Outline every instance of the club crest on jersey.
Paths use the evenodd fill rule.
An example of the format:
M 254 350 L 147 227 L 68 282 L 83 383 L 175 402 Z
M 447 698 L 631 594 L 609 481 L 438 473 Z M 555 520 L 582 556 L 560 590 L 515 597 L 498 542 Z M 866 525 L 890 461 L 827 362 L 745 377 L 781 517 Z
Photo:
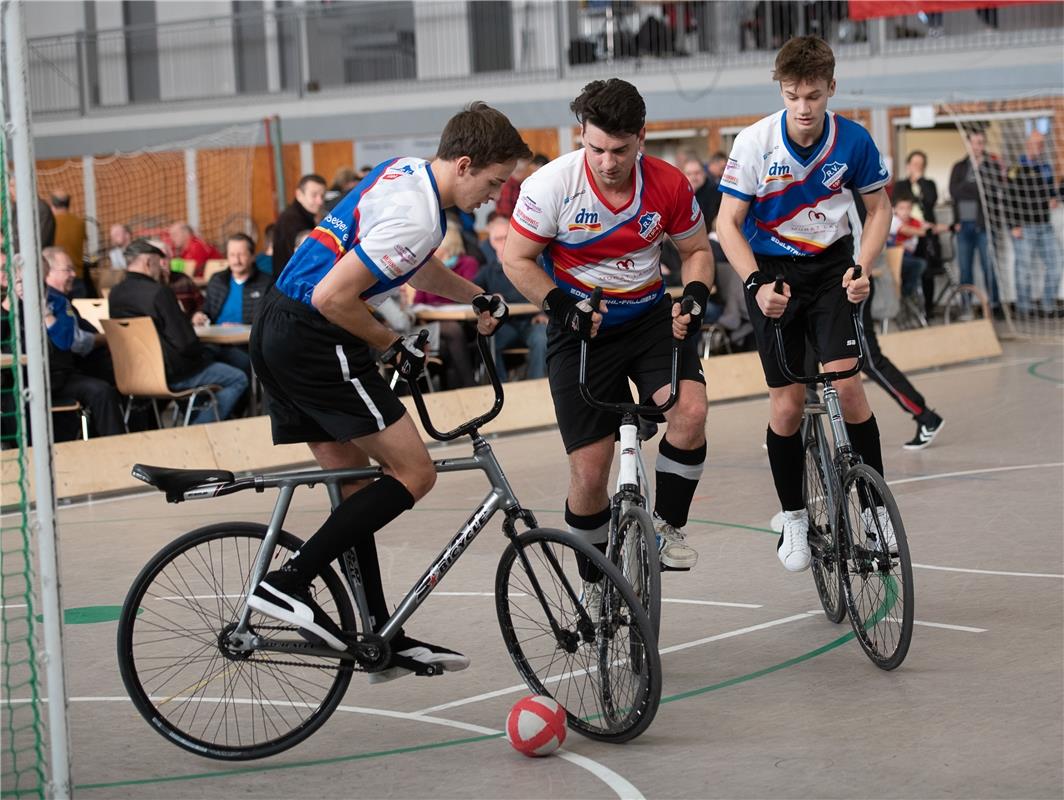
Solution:
M 568 231 L 580 231 L 597 232 L 601 230 L 601 224 L 597 212 L 588 211 L 586 208 L 581 207 L 574 219 L 568 226 Z
M 835 191 L 841 188 L 843 177 L 849 166 L 844 163 L 832 162 L 822 167 L 823 179 L 822 184 L 829 189 Z
M 769 168 L 767 174 L 765 181 L 766 185 L 773 182 L 787 182 L 791 181 L 795 178 L 791 173 L 789 165 L 779 163 L 774 161 Z
M 640 236 L 648 241 L 652 241 L 658 236 L 662 229 L 661 222 L 661 215 L 657 212 L 646 212 L 639 217 L 638 221 L 640 230 L 639 231 Z

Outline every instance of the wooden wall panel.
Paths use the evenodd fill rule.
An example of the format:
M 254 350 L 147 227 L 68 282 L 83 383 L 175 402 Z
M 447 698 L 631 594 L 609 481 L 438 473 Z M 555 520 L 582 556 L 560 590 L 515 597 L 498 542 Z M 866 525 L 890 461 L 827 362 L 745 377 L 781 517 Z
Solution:
M 85 213 L 83 172 L 81 160 L 54 159 L 50 160 L 38 160 L 36 164 L 38 195 L 47 201 L 52 191 L 63 190 L 71 196 L 71 211 L 75 214 L 84 217 Z
M 246 148 L 223 148 L 197 151 L 198 196 L 200 221 L 197 229 L 200 236 L 224 252 L 224 241 L 229 234 L 239 232 L 255 235 L 253 221 L 249 214 L 243 211 L 248 205 L 248 194 L 251 190 L 254 153 Z
M 265 146 L 259 146 L 254 149 L 252 161 L 251 186 L 251 213 L 254 230 L 253 237 L 256 241 L 259 250 L 261 251 L 265 227 L 273 223 L 277 215 L 276 189 L 272 175 L 273 154 L 271 149 Z
M 187 219 L 184 152 L 161 152 L 97 159 L 95 166 L 97 216 L 103 237 L 111 224 L 125 224 L 131 227 L 135 235 L 158 235 L 174 222 Z
M 524 141 L 535 154 L 541 154 L 552 160 L 560 155 L 557 128 L 544 128 L 542 129 L 523 129 L 519 131 Z
M 314 171 L 326 179 L 331 187 L 338 170 L 345 168 L 350 169 L 357 169 L 353 163 L 353 149 L 351 140 L 335 140 L 337 141 L 317 142 L 313 144 Z

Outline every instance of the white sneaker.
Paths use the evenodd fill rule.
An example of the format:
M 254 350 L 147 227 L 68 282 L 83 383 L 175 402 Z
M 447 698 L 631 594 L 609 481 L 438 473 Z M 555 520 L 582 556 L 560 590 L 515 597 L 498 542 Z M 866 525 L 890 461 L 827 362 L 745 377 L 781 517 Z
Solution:
M 811 554 L 808 542 L 808 517 L 805 509 L 793 511 L 783 511 L 783 525 L 779 543 L 777 549 L 777 556 L 787 571 L 796 572 L 804 571 L 809 568 L 811 560 Z
M 879 534 L 881 530 L 889 553 L 897 553 L 897 542 L 890 517 L 885 507 L 876 506 L 876 518 L 873 518 L 871 509 L 862 509 L 861 514 L 862 524 L 867 538 L 872 545 L 878 548 L 879 544 Z
M 682 530 L 674 527 L 655 515 L 654 521 L 658 544 L 660 561 L 663 567 L 667 569 L 684 571 L 692 569 L 698 562 L 698 552 L 686 543 L 686 533 Z
M 462 671 L 470 665 L 470 660 L 467 656 L 440 646 L 419 641 L 403 635 L 393 641 L 393 649 L 397 654 L 425 664 L 438 664 L 446 671 Z M 373 684 L 388 682 L 412 673 L 409 669 L 393 666 L 380 671 L 368 673 L 368 683 Z
M 602 586 L 601 581 L 595 582 L 587 581 L 583 581 L 583 589 L 580 599 L 581 604 L 585 609 L 593 624 L 597 625 L 601 615 L 602 593 Z
M 782 510 L 778 512 L 771 518 L 769 526 L 772 531 L 778 533 L 782 533 L 784 524 L 784 513 Z

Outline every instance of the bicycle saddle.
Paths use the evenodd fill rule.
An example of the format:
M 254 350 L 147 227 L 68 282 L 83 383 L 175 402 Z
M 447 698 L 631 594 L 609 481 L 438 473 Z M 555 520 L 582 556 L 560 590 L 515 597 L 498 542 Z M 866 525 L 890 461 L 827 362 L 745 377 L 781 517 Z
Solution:
M 223 470 L 178 469 L 135 464 L 132 469 L 132 476 L 164 492 L 169 502 L 181 502 L 185 492 L 200 485 L 232 482 L 236 478 L 232 472 Z

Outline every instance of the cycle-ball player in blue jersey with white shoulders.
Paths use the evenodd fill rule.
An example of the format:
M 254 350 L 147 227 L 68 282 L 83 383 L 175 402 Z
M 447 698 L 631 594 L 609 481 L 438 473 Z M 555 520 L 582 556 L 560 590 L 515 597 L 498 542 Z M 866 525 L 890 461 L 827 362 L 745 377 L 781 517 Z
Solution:
M 317 462 L 326 470 L 365 466 L 371 457 L 383 467 L 384 475 L 375 481 L 344 487 L 344 500 L 287 564 L 266 576 L 248 599 L 250 607 L 310 632 L 337 650 L 347 649 L 337 624 L 315 603 L 308 588 L 314 578 L 350 547 L 355 546 L 375 631 L 389 618 L 373 534 L 412 506 L 432 488 L 437 474 L 415 425 L 378 370 L 370 348 L 376 348 L 408 380 L 415 380 L 424 363 L 424 353 L 416 348 L 413 337 L 402 338 L 374 318 L 368 306 L 380 303 L 408 281 L 415 287 L 462 303 L 477 300 L 482 308 L 477 325 L 481 334 L 490 334 L 506 316 L 505 304 L 446 268 L 433 254 L 447 230 L 444 209 L 455 206 L 468 213 L 496 196 L 520 159 L 533 155 L 507 117 L 479 101 L 448 120 L 434 159 L 398 158 L 379 164 L 330 212 L 284 266 L 253 327 L 249 347 L 253 366 L 268 394 L 274 444 L 307 442 Z M 391 643 L 393 652 L 450 670 L 464 669 L 470 661 L 459 653 L 412 639 L 401 631 Z M 396 667 L 369 675 L 371 683 L 391 679 L 408 672 Z
M 803 446 L 799 430 L 804 406 L 804 386 L 789 383 L 777 364 L 773 320 L 782 319 L 787 364 L 801 375 L 807 333 L 827 371 L 851 368 L 858 352 L 850 305 L 864 301 L 869 294 L 868 269 L 884 247 L 892 214 L 885 187 L 891 178 L 869 133 L 859 125 L 826 109 L 835 90 L 834 55 L 826 42 L 814 36 L 792 38 L 778 51 L 772 80 L 779 81 L 785 109 L 751 125 L 738 134 L 720 184 L 722 201 L 717 221 L 718 237 L 727 257 L 745 283 L 749 311 L 770 394 L 770 416 L 766 441 L 773 478 L 785 520 L 777 554 L 786 569 L 797 572 L 809 568 L 808 522 L 802 494 Z M 835 382 L 851 442 L 866 464 L 883 474 L 879 430 L 858 376 Z M 857 191 L 868 209 L 857 262 L 866 266 L 861 278 L 853 280 L 853 241 L 847 217 Z M 784 294 L 775 293 L 774 282 L 778 275 L 784 276 Z
M 608 536 L 609 506 L 607 487 L 619 417 L 587 405 L 578 390 L 580 339 L 591 337 L 588 380 L 592 395 L 611 402 L 630 402 L 629 377 L 636 384 L 640 403 L 666 401 L 671 379 L 672 340 L 684 339 L 677 403 L 665 415 L 667 430 L 659 445 L 654 514 L 663 566 L 687 571 L 697 563 L 698 554 L 685 540 L 684 527 L 705 460 L 707 397 L 696 342 L 715 270 L 701 210 L 683 173 L 665 161 L 639 153 L 645 137 L 645 103 L 635 87 L 620 79 L 590 82 L 570 106 L 582 129 L 583 147 L 540 168 L 522 183 L 503 257 L 505 271 L 522 294 L 548 313 L 548 376 L 560 431 L 571 466 L 565 517 L 569 529 L 604 547 Z M 682 315 L 665 292 L 659 261 L 663 236 L 671 236 L 681 256 L 684 293 L 695 301 L 694 312 Z M 587 300 L 595 287 L 602 287 L 603 313 L 593 313 Z M 536 264 L 541 253 L 550 273 Z M 584 575 L 585 582 L 595 585 L 594 575 Z

